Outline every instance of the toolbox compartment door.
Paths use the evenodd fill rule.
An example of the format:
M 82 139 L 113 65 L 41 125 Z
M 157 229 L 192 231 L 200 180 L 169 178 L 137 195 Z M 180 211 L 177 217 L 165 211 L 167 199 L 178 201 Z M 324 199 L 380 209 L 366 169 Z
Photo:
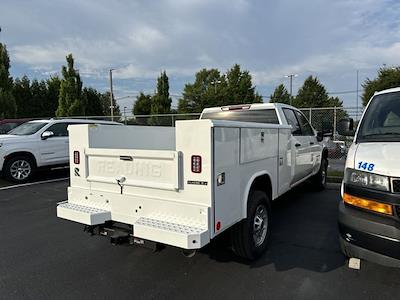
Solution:
M 107 183 L 111 183 L 124 186 L 133 186 L 167 190 L 179 190 L 181 185 L 180 170 L 180 154 L 178 151 L 160 150 L 145 150 L 123 149 L 86 149 L 85 154 L 87 175 L 86 179 L 90 182 Z

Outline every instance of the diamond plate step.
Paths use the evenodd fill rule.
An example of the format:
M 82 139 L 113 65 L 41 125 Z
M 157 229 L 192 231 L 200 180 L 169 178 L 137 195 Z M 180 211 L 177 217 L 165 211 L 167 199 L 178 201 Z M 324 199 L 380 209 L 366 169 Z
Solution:
M 149 217 L 140 217 L 134 224 L 134 236 L 141 238 L 166 244 L 187 249 L 197 249 L 202 247 L 209 242 L 209 234 L 208 229 L 195 226 L 192 224 L 175 223 L 170 221 L 171 218 L 165 217 L 164 220 L 159 217 L 157 219 Z
M 111 220 L 111 212 L 107 210 L 77 204 L 68 202 L 62 202 L 57 207 L 57 217 L 81 223 L 88 225 L 96 225 L 101 224 L 107 221 Z

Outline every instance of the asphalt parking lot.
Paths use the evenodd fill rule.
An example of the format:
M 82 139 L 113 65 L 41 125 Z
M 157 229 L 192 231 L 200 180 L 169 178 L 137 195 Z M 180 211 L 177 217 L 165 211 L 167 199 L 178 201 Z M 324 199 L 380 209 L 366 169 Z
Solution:
M 132 299 L 151 298 L 185 299 L 189 298 L 230 299 L 281 299 L 296 298 L 333 299 L 370 298 L 391 299 L 398 298 L 400 270 L 380 266 L 362 261 L 360 270 L 350 270 L 339 249 L 336 223 L 339 192 L 337 185 L 318 193 L 308 190 L 306 186 L 291 192 L 273 205 L 273 233 L 269 251 L 256 262 L 248 264 L 235 257 L 225 246 L 222 239 L 190 258 L 183 257 L 178 249 L 168 247 L 154 254 L 150 250 L 131 246 L 112 246 L 107 238 L 96 236 L 92 237 L 82 231 L 82 225 L 56 218 L 56 203 L 66 199 L 66 188 L 69 181 L 64 181 L 21 187 L 0 191 L 0 299 L 71 299 L 76 298 L 91 299 L 128 298 Z

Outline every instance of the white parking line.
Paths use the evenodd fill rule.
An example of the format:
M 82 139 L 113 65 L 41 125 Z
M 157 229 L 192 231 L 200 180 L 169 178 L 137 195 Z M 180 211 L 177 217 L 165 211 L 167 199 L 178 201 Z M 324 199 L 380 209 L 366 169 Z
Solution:
M 62 178 L 48 180 L 35 182 L 22 184 L 14 185 L 9 186 L 0 188 L 0 192 L 2 190 L 6 190 L 16 188 L 30 186 L 42 184 L 46 183 L 50 183 L 55 182 L 64 181 L 69 179 L 69 177 L 66 177 Z

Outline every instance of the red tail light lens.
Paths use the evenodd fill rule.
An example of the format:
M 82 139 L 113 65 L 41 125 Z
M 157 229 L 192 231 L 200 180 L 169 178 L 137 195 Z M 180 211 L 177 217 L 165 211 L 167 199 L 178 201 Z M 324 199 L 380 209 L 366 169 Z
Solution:
M 197 155 L 193 155 L 191 158 L 191 171 L 194 173 L 201 173 L 202 169 L 202 160 L 201 156 Z
M 74 151 L 73 155 L 74 157 L 74 164 L 80 164 L 80 155 L 79 151 Z

